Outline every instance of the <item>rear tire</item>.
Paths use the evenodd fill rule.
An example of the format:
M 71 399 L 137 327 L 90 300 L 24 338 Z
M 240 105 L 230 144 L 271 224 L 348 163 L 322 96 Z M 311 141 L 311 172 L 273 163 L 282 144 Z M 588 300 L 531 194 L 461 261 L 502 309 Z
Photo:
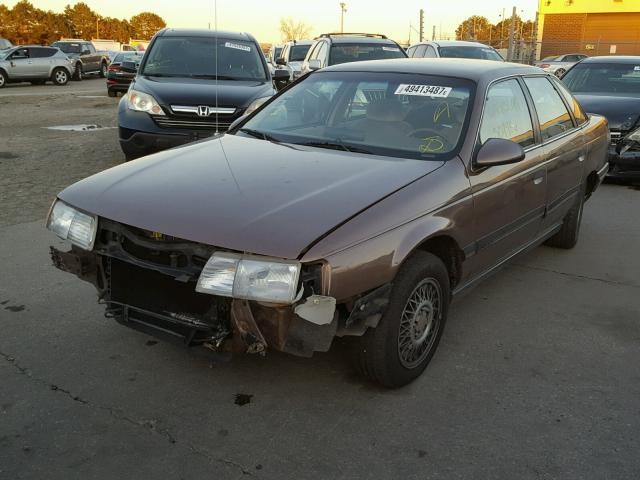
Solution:
M 69 74 L 66 69 L 62 68 L 55 68 L 52 73 L 51 79 L 55 86 L 63 86 L 67 84 L 69 80 Z
M 356 367 L 362 375 L 387 388 L 397 388 L 409 383 L 421 375 L 433 356 L 440 340 L 446 320 L 450 301 L 450 288 L 448 271 L 441 259 L 430 253 L 418 251 L 409 258 L 396 276 L 390 298 L 389 304 L 377 327 L 368 329 L 362 337 L 358 338 L 353 352 Z
M 108 68 L 107 64 L 106 62 L 102 62 L 99 74 L 100 76 L 100 78 L 104 78 L 107 76 Z
M 0 71 L 0 88 L 1 88 L 5 87 L 8 81 L 6 74 L 1 70 Z
M 580 189 L 576 202 L 564 218 L 562 226 L 560 230 L 546 241 L 545 244 L 549 246 L 566 249 L 571 249 L 576 245 L 578 240 L 582 217 L 585 196 L 584 185 Z

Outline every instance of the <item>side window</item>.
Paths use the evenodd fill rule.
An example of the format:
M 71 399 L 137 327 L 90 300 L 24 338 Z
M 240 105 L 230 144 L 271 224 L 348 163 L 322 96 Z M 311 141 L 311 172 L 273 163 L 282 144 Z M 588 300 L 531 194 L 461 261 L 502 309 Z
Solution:
M 45 58 L 53 56 L 55 52 L 55 50 L 51 48 L 31 48 L 30 51 L 30 57 L 33 58 Z
M 565 61 L 572 62 L 576 62 L 579 60 L 579 56 L 577 55 L 568 55 L 565 57 Z
M 553 82 L 556 87 L 561 93 L 564 97 L 566 101 L 569 105 L 578 124 L 579 125 L 586 123 L 588 119 L 581 106 L 578 102 L 562 83 L 562 82 L 554 79 Z
M 422 58 L 425 56 L 426 46 L 427 45 L 421 44 L 423 45 L 418 45 L 416 48 L 414 56 L 418 58 Z
M 431 46 L 429 44 L 426 48 L 426 50 L 423 56 L 426 58 L 435 58 L 437 57 L 435 49 Z
M 415 45 L 414 47 L 407 48 L 407 56 L 410 58 L 414 57 L 414 53 L 416 49 Z
M 29 49 L 25 48 L 22 48 L 17 50 L 11 55 L 12 60 L 13 59 L 18 59 L 29 58 Z
M 520 144 L 523 148 L 535 144 L 532 120 L 524 94 L 517 80 L 511 79 L 492 85 L 487 94 L 480 132 L 480 141 L 483 143 L 491 138 L 499 138 L 508 139 Z
M 88 48 L 88 49 L 91 54 L 95 54 L 96 52 L 96 50 L 93 44 L 89 43 L 87 45 L 86 43 L 86 48 Z
M 546 140 L 561 134 L 573 128 L 573 123 L 570 115 L 564 103 L 557 92 L 553 87 L 548 79 L 544 77 L 526 77 L 524 80 L 531 94 L 539 120 L 542 139 Z

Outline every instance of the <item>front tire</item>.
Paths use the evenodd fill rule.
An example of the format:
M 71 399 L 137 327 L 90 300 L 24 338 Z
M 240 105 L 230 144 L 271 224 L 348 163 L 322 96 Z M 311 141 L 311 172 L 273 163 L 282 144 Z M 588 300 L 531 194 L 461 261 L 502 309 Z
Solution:
M 440 340 L 446 320 L 450 301 L 450 288 L 448 271 L 441 259 L 430 253 L 418 251 L 407 260 L 395 279 L 387 309 L 375 329 L 368 329 L 362 337 L 358 339 L 354 350 L 356 367 L 367 378 L 387 388 L 397 388 L 409 383 L 421 375 L 433 356 Z
M 57 68 L 53 70 L 51 78 L 52 82 L 57 86 L 63 86 L 67 84 L 69 80 L 69 73 L 63 68 Z
M 6 86 L 8 80 L 6 75 L 1 69 L 0 72 L 0 88 L 2 88 Z
M 549 246 L 565 249 L 571 249 L 577 244 L 582 218 L 585 196 L 584 185 L 578 193 L 578 197 L 576 201 L 565 217 L 562 225 L 559 231 L 547 240 L 545 244 Z
M 562 68 L 560 68 L 554 72 L 557 77 L 559 78 L 566 73 L 566 70 Z
M 99 74 L 100 76 L 100 78 L 105 78 L 107 75 L 108 71 L 108 67 L 106 62 L 102 62 Z

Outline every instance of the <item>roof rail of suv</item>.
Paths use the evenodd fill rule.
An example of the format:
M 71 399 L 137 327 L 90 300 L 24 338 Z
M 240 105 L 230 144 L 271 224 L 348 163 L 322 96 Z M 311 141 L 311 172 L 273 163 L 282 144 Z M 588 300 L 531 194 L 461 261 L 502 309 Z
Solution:
M 375 38 L 387 39 L 388 37 L 382 34 L 361 33 L 349 32 L 343 33 L 329 33 L 321 34 L 319 38 L 327 38 L 343 36 L 362 36 L 366 37 Z

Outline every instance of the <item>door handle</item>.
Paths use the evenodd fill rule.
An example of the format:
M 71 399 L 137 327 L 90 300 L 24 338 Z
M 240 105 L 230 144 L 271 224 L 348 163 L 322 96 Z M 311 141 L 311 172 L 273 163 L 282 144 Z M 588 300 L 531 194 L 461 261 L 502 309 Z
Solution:
M 579 163 L 580 162 L 583 162 L 585 160 L 585 156 L 584 155 L 580 155 L 578 158 Z
M 542 183 L 544 179 L 543 175 L 538 177 L 534 178 L 533 183 L 536 185 L 538 185 Z

